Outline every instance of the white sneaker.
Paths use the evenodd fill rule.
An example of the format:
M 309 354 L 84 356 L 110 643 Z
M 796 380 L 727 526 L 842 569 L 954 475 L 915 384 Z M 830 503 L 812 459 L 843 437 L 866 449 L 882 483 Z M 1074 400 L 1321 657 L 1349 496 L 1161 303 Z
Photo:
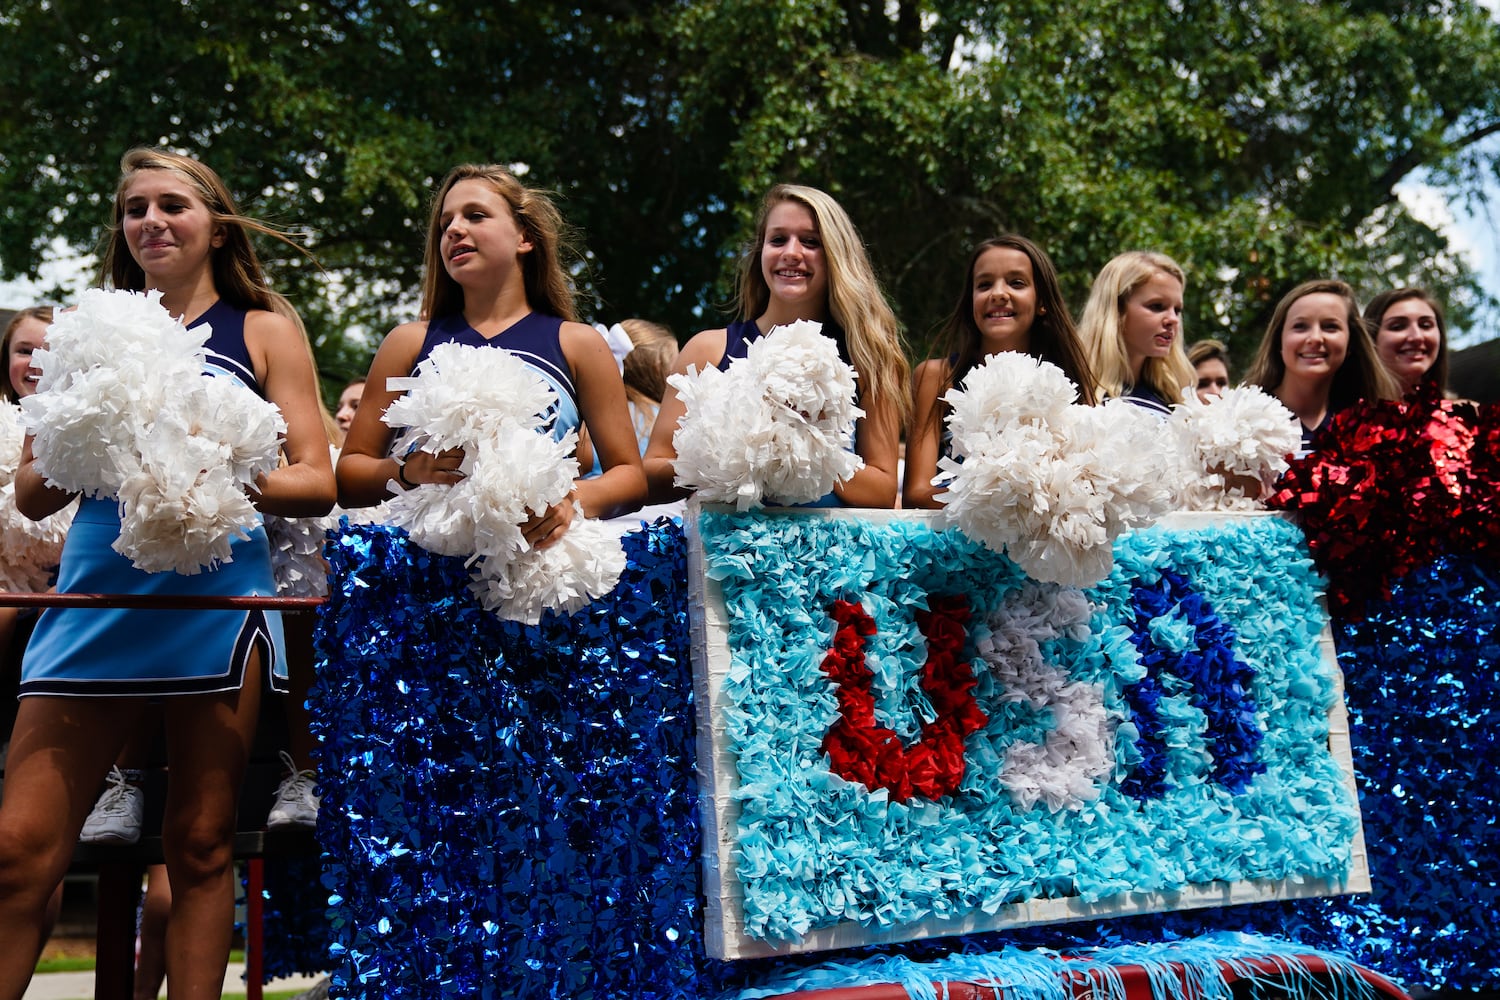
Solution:
M 144 791 L 129 783 L 120 769 L 113 766 L 107 778 L 108 785 L 95 804 L 82 829 L 79 839 L 81 843 L 123 845 L 134 845 L 140 840 L 144 808 Z
M 280 751 L 280 757 L 288 773 L 278 786 L 273 804 L 268 814 L 266 826 L 268 830 L 292 827 L 315 827 L 320 799 L 316 793 L 316 773 L 309 769 L 298 770 L 292 757 L 286 751 Z

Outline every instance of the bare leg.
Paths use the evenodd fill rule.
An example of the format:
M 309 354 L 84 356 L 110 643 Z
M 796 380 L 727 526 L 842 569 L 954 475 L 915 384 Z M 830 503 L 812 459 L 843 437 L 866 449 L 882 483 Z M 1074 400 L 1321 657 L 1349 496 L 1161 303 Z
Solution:
M 232 854 L 238 797 L 255 732 L 260 699 L 260 658 L 257 652 L 247 669 L 243 688 L 235 693 L 174 698 L 166 703 L 169 775 L 162 841 L 173 895 L 166 939 L 167 995 L 174 1000 L 214 1000 L 220 996 L 231 943 L 235 886 Z
M 156 1000 L 166 975 L 165 958 L 165 941 L 172 896 L 165 865 L 151 865 L 148 870 L 146 889 L 142 904 L 139 951 L 135 976 L 135 1000 Z
M 138 715 L 140 703 L 129 698 L 105 699 L 29 696 L 21 700 L 6 767 L 4 798 L 0 805 L 0 942 L 0 1000 L 20 1000 L 29 982 L 44 939 L 48 907 L 71 860 L 76 839 L 106 773 Z

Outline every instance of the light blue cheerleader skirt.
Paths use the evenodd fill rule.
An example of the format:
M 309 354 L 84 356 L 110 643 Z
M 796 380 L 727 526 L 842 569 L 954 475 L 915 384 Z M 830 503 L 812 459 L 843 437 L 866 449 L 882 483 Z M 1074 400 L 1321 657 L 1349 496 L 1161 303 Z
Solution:
M 39 618 L 23 659 L 20 695 L 110 696 L 198 694 L 239 690 L 252 651 L 258 649 L 274 690 L 286 691 L 286 664 L 280 612 L 252 610 L 148 610 L 108 608 L 48 608 Z M 146 595 L 276 596 L 266 532 L 259 526 L 232 545 L 232 561 L 190 577 L 173 572 L 144 573 L 111 548 L 121 528 L 114 499 L 83 499 L 69 531 L 61 558 L 57 592 Z

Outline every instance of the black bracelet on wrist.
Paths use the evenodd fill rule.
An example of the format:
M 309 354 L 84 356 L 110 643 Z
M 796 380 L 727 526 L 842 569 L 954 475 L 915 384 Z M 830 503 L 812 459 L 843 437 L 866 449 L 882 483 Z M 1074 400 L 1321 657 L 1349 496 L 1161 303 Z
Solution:
M 415 489 L 416 484 L 407 479 L 405 472 L 405 462 L 397 459 L 398 469 L 397 480 L 405 489 Z

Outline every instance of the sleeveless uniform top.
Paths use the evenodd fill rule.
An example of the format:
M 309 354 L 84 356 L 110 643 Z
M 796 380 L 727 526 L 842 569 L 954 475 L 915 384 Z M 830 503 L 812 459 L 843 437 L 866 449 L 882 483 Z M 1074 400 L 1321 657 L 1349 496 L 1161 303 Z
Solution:
M 1331 404 L 1326 412 L 1322 421 L 1315 427 L 1309 427 L 1299 420 L 1299 425 L 1301 432 L 1300 448 L 1294 457 L 1298 458 L 1304 458 L 1313 451 L 1313 442 L 1317 434 L 1329 426 L 1335 412 Z
M 1127 391 L 1124 397 L 1127 401 L 1137 406 L 1152 412 L 1163 418 L 1171 414 L 1171 406 L 1148 384 L 1143 383 L 1132 387 Z
M 726 327 L 726 342 L 724 355 L 716 367 L 725 371 L 733 361 L 745 357 L 750 346 L 764 335 L 753 320 L 736 320 Z M 823 324 L 824 335 L 834 340 L 840 359 L 853 366 L 847 346 L 845 330 L 830 320 Z M 819 499 L 808 503 L 793 505 L 800 507 L 838 507 L 844 505 L 835 492 L 831 492 Z M 857 449 L 852 434 L 846 448 L 851 453 Z
M 423 344 L 413 364 L 413 374 L 420 363 L 428 357 L 435 346 L 445 343 L 455 343 L 470 346 L 499 348 L 517 357 L 546 381 L 557 395 L 557 401 L 546 415 L 546 430 L 554 440 L 560 440 L 568 430 L 576 430 L 582 425 L 573 374 L 561 348 L 560 331 L 563 322 L 560 318 L 532 312 L 488 339 L 472 327 L 461 314 L 441 317 L 429 322 Z
M 262 664 L 275 690 L 286 691 L 286 666 L 280 613 L 251 611 L 49 608 L 41 614 L 23 660 L 21 693 L 75 696 L 195 694 L 239 690 L 251 652 L 260 649 Z M 83 498 L 65 543 L 58 578 L 59 593 L 122 593 L 150 595 L 276 596 L 266 532 L 261 524 L 231 546 L 231 561 L 191 577 L 171 572 L 143 573 L 110 547 L 121 531 L 116 500 Z M 245 313 L 219 300 L 188 326 L 212 325 L 206 346 L 205 376 L 235 378 L 262 396 L 244 340 Z

